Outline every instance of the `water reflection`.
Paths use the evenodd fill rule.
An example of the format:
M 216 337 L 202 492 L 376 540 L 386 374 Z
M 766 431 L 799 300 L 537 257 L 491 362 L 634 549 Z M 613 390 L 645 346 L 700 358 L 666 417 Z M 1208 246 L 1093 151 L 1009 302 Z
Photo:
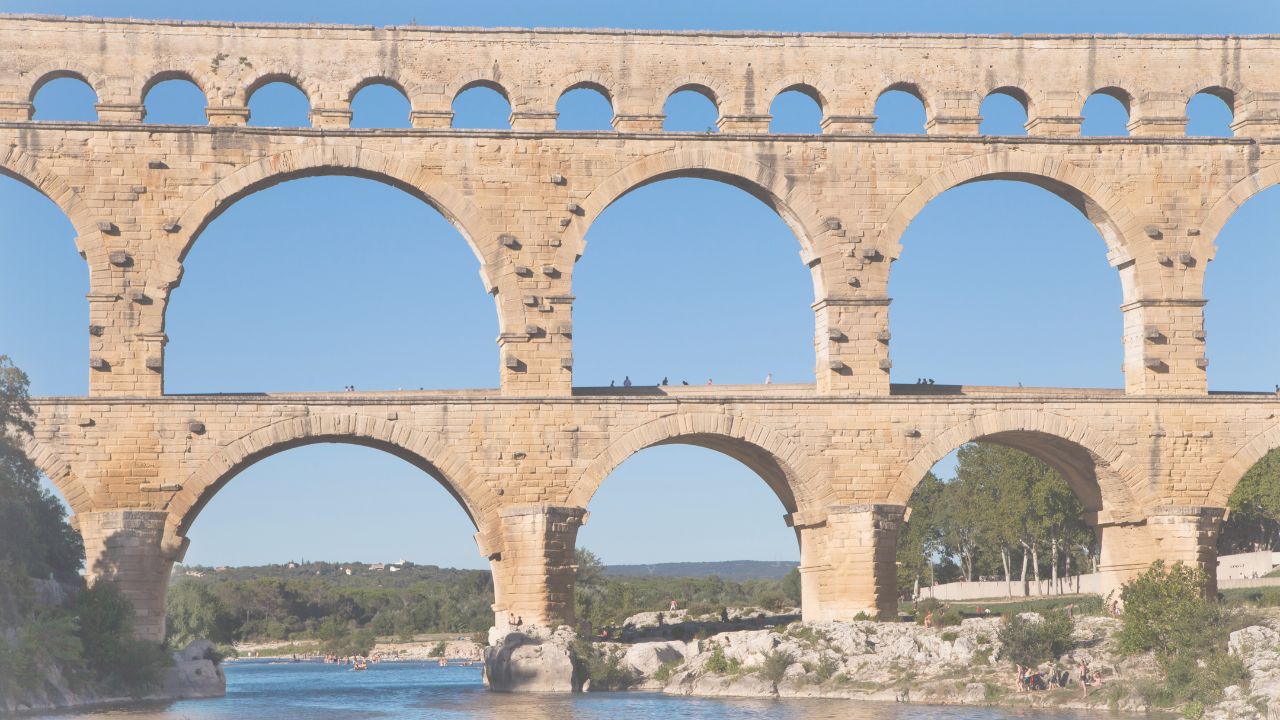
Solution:
M 163 706 L 145 706 L 56 716 L 81 720 L 216 720 L 249 718 L 255 720 L 352 720 L 365 718 L 455 720 L 749 720 L 764 718 L 775 720 L 996 720 L 1006 718 L 1034 718 L 1038 720 L 1077 720 L 1085 715 L 1057 712 L 1028 712 L 975 708 L 896 705 L 844 700 L 788 700 L 681 698 L 652 693 L 595 694 L 572 696 L 505 695 L 486 692 L 481 685 L 479 667 L 441 667 L 426 663 L 388 663 L 370 666 L 368 672 L 350 672 L 347 668 L 312 663 L 278 664 L 249 662 L 227 664 L 228 694 L 226 698 L 177 702 Z

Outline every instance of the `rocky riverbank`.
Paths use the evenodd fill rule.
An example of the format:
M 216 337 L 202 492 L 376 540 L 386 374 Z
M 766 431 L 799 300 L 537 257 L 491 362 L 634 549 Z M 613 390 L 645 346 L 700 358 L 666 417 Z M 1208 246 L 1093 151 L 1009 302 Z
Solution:
M 195 641 L 182 650 L 173 653 L 173 664 L 163 670 L 156 686 L 140 696 L 119 696 L 69 679 L 58 666 L 45 667 L 39 687 L 25 688 L 18 694 L 10 696 L 0 693 L 0 716 L 38 714 L 57 710 L 76 709 L 136 702 L 140 700 L 166 701 L 171 700 L 219 697 L 226 695 L 226 679 L 213 651 L 213 645 L 205 641 Z
M 1076 616 L 1070 650 L 1041 668 L 1074 670 L 1082 662 L 1101 674 L 1101 684 L 1089 686 L 1087 696 L 1074 675 L 1065 688 L 1034 691 L 1019 690 L 1013 663 L 1001 657 L 1000 617 L 970 618 L 953 627 L 927 628 L 909 622 L 779 623 L 769 627 L 717 631 L 718 622 L 647 623 L 654 618 L 636 616 L 628 621 L 630 638 L 582 643 L 566 628 L 550 633 L 530 631 L 499 636 L 486 652 L 486 677 L 492 689 L 522 691 L 592 691 L 622 687 L 660 691 L 675 695 L 804 698 L 821 697 L 893 702 L 1059 708 L 1135 713 L 1181 709 L 1157 707 L 1165 678 L 1151 655 L 1124 656 L 1117 651 L 1115 637 L 1120 622 L 1110 617 Z M 1273 613 L 1252 620 L 1253 624 L 1231 634 L 1230 652 L 1241 660 L 1250 680 L 1227 688 L 1220 704 L 1204 709 L 1203 717 L 1219 720 L 1268 717 L 1267 708 L 1280 708 L 1280 616 Z M 1029 612 L 1022 617 L 1037 622 L 1039 616 Z

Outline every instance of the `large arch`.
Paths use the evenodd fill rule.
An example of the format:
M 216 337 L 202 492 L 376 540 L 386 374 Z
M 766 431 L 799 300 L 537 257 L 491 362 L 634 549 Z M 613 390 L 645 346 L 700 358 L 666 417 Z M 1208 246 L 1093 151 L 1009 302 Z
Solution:
M 661 445 L 686 444 L 717 451 L 740 462 L 761 477 L 776 494 L 788 513 L 809 512 L 824 505 L 826 494 L 808 461 L 806 449 L 785 436 L 739 416 L 704 412 L 670 414 L 646 422 L 616 438 L 592 460 L 572 487 L 568 499 L 568 505 L 586 508 L 605 479 L 626 460 L 641 450 Z
M 519 298 L 513 294 L 500 295 L 495 279 L 500 273 L 494 271 L 502 261 L 502 255 L 492 248 L 485 250 L 482 240 L 496 237 L 480 212 L 461 192 L 424 167 L 393 158 L 380 152 L 350 147 L 325 147 L 284 152 L 262 158 L 233 172 L 208 189 L 187 207 L 177 221 L 177 231 L 168 247 L 167 262 L 162 264 L 157 282 L 161 289 L 172 290 L 181 281 L 183 261 L 204 229 L 235 202 L 251 194 L 290 180 L 323 175 L 342 175 L 370 179 L 399 189 L 425 202 L 448 220 L 464 239 L 480 264 L 480 278 L 486 291 L 493 295 L 497 306 L 500 332 L 505 332 L 506 318 L 520 316 L 518 308 L 513 305 Z M 504 313 L 504 303 L 512 306 Z
M 1193 252 L 1196 257 L 1202 257 L 1206 260 L 1212 260 L 1216 254 L 1216 239 L 1234 213 L 1252 198 L 1280 182 L 1280 163 L 1274 163 L 1258 170 L 1238 181 L 1216 201 L 1204 217 L 1199 228 L 1200 234 L 1195 243 Z
M 322 443 L 353 444 L 385 451 L 419 468 L 438 481 L 458 501 L 478 531 L 477 539 L 483 552 L 499 546 L 500 530 L 487 522 L 498 502 L 497 492 L 475 472 L 467 461 L 452 451 L 444 438 L 433 437 L 399 426 L 393 421 L 356 413 L 312 415 L 283 420 L 261 427 L 224 444 L 187 477 L 166 507 L 169 516 L 166 535 L 181 540 L 205 505 L 238 474 L 262 459 L 301 446 Z
M 32 436 L 28 436 L 24 444 L 23 451 L 32 462 L 53 484 L 63 496 L 73 515 L 93 510 L 93 499 L 85 482 L 75 476 L 70 464 L 65 460 L 63 455 L 57 452 L 47 444 Z
M 1081 211 L 1098 229 L 1108 247 L 1108 260 L 1113 267 L 1124 267 L 1140 254 L 1130 245 L 1140 233 L 1136 232 L 1137 220 L 1112 189 L 1079 168 L 1055 157 L 1019 152 L 999 151 L 965 159 L 942 168 L 921 183 L 894 207 L 883 226 L 883 251 L 889 258 L 897 258 L 901 252 L 900 238 L 912 221 L 930 201 L 956 186 L 984 180 L 1011 180 L 1029 183 L 1054 193 Z M 1144 283 L 1122 271 L 1121 280 L 1126 301 L 1139 297 Z
M 1083 423 L 1053 413 L 1027 409 L 994 412 L 976 416 L 946 429 L 917 451 L 896 478 L 886 502 L 905 505 L 919 482 L 931 468 L 957 448 L 967 443 L 978 441 L 997 443 L 1021 450 L 1040 459 L 1062 475 L 1089 512 L 1097 514 L 1098 523 L 1132 523 L 1142 521 L 1147 503 L 1143 488 L 1143 475 L 1121 447 Z
M 783 175 L 748 158 L 711 147 L 700 148 L 654 154 L 629 164 L 604 180 L 580 203 L 581 210 L 570 218 L 563 247 L 574 255 L 570 260 L 575 260 L 585 253 L 587 232 L 602 212 L 626 194 L 647 185 L 668 179 L 686 177 L 716 180 L 745 191 L 778 213 L 799 242 L 802 260 L 812 266 L 815 298 L 825 297 L 825 282 L 816 249 L 816 241 L 825 231 L 818 213 L 804 193 L 796 191 L 794 184 Z
M 9 146 L 0 156 L 0 173 L 25 184 L 43 194 L 62 210 L 71 223 L 76 233 L 75 241 L 78 253 L 88 262 L 90 292 L 106 284 L 104 268 L 108 265 L 108 249 L 95 217 L 76 191 L 60 177 L 46 167 L 44 163 L 14 146 Z

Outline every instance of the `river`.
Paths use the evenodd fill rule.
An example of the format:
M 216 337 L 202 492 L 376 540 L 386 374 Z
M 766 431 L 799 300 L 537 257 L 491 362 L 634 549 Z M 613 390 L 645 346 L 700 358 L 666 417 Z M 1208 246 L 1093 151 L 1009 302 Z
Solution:
M 433 663 L 384 663 L 370 666 L 367 672 L 352 672 L 348 668 L 317 663 L 274 664 L 263 661 L 227 663 L 228 694 L 222 699 L 181 701 L 162 705 L 143 705 L 54 716 L 71 720 L 339 720 L 375 718 L 394 720 L 666 720 L 677 718 L 692 720 L 836 720 L 997 720 L 1005 718 L 1033 718 L 1037 720 L 1079 720 L 1086 715 L 1063 712 L 1025 712 L 984 708 L 884 704 L 845 700 L 784 700 L 684 698 L 652 693 L 607 693 L 564 696 L 489 693 L 482 687 L 479 667 L 440 667 Z

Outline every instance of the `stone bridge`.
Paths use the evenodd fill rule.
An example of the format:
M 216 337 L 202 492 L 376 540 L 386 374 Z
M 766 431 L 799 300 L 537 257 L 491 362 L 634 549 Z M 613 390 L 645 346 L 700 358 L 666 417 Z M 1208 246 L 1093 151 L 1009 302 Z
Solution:
M 495 570 L 495 616 L 548 624 L 572 619 L 574 536 L 597 484 L 633 452 L 657 444 L 689 443 L 724 452 L 751 467 L 776 492 L 800 541 L 804 614 L 819 620 L 894 610 L 894 542 L 913 486 L 935 462 L 965 442 L 982 439 L 1024 449 L 1060 469 L 1084 502 L 1102 538 L 1103 568 L 1118 582 L 1156 557 L 1212 564 L 1216 530 L 1228 495 L 1246 469 L 1280 441 L 1275 394 L 1208 394 L 1203 281 L 1218 232 L 1240 204 L 1280 179 L 1280 37 L 1090 36 L 943 36 L 393 28 L 156 22 L 11 16 L 0 19 L 0 171 L 42 191 L 70 217 L 89 270 L 90 395 L 38 399 L 30 453 L 65 494 L 87 543 L 90 576 L 118 581 L 136 602 L 142 635 L 161 636 L 167 571 L 186 549 L 185 533 L 204 504 L 243 468 L 276 452 L 313 442 L 376 446 L 412 462 L 443 483 L 475 521 L 477 546 Z M 496 302 L 500 388 L 449 392 L 177 396 L 164 394 L 165 311 L 189 250 L 209 223 L 241 197 L 293 178 L 327 174 L 372 178 L 411 193 L 449 218 L 480 261 L 480 284 Z M 616 199 L 647 183 L 680 176 L 712 178 L 743 189 L 775 209 L 791 228 L 813 277 L 816 363 L 812 385 L 594 389 L 573 387 L 573 273 L 593 220 Z M 1068 200 L 1096 225 L 1123 287 L 1124 390 L 891 386 L 888 279 L 905 228 L 929 200 L 957 185 L 991 179 L 1031 182 Z M 208 126 L 144 125 L 144 96 L 156 82 L 178 78 L 194 81 L 206 96 Z M 293 83 L 310 101 L 312 128 L 248 128 L 248 97 L 275 80 Z M 79 77 L 98 93 L 98 122 L 31 121 L 33 98 L 44 82 Z M 411 129 L 351 129 L 350 100 L 370 82 L 396 86 L 411 102 Z M 510 130 L 451 129 L 452 98 L 475 85 L 497 89 L 511 104 Z M 614 132 L 555 131 L 557 98 L 579 86 L 599 90 L 614 107 Z M 683 88 L 703 93 L 719 108 L 718 133 L 663 133 L 663 101 Z M 885 90 L 905 90 L 923 100 L 927 135 L 875 135 L 875 101 Z M 822 133 L 769 134 L 769 105 L 784 90 L 801 90 L 820 104 Z M 1185 102 L 1201 90 L 1225 99 L 1234 113 L 1233 138 L 1185 137 Z M 1130 112 L 1127 137 L 1080 137 L 1082 103 L 1095 91 L 1121 99 Z M 1013 96 L 1027 109 L 1026 137 L 979 136 L 978 106 L 991 92 Z

